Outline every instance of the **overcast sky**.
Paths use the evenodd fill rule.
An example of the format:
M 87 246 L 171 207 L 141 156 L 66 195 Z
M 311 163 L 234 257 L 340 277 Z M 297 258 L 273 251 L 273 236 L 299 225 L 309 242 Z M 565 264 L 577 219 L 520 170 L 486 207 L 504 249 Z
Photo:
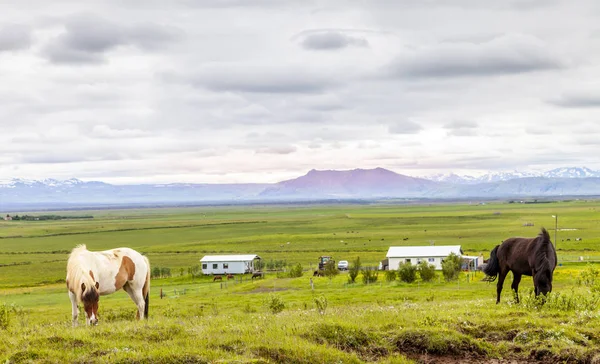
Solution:
M 0 178 L 74 178 L 119 183 L 184 182 L 274 182 L 304 174 L 311 169 L 387 168 L 402 174 L 415 175 L 454 172 L 477 175 L 485 171 L 545 170 L 563 166 L 600 167 L 600 1 L 519 0 L 509 1 L 453 0 L 312 1 L 308 0 L 107 0 L 103 1 L 33 0 L 0 5 Z

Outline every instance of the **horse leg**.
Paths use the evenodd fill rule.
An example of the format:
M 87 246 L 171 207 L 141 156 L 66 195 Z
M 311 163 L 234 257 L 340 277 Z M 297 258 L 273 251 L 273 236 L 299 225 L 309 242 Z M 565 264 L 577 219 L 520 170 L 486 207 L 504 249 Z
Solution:
M 516 303 L 519 303 L 518 291 L 518 287 L 522 276 L 523 275 L 512 272 L 514 277 L 513 282 L 511 286 L 512 290 L 513 290 L 515 295 Z
M 137 320 L 144 319 L 145 301 L 141 290 L 134 290 L 128 282 L 123 288 L 125 290 L 136 305 L 138 309 L 136 316 Z
M 508 270 L 501 270 L 498 277 L 497 288 L 497 305 L 500 301 L 501 293 L 503 288 L 503 284 L 506 276 L 508 274 Z
M 76 295 L 70 291 L 68 292 L 69 296 L 72 306 L 72 324 L 74 327 L 78 325 L 78 316 L 79 310 L 78 308 Z

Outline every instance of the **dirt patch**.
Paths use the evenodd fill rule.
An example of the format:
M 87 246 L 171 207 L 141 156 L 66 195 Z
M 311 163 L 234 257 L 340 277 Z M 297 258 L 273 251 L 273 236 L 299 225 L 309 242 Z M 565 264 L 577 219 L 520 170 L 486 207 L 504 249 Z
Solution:
M 403 354 L 424 354 L 442 356 L 463 357 L 477 357 L 482 358 L 488 355 L 488 349 L 484 345 L 490 345 L 484 343 L 478 342 L 467 336 L 454 331 L 418 330 L 407 330 L 400 333 L 394 340 L 394 344 L 399 352 Z
M 321 323 L 312 326 L 310 331 L 302 335 L 305 338 L 319 344 L 327 344 L 339 350 L 356 353 L 362 359 L 366 361 L 374 361 L 378 359 L 389 355 L 389 350 L 385 346 L 381 344 L 381 338 L 376 333 L 367 331 L 359 327 L 337 324 Z

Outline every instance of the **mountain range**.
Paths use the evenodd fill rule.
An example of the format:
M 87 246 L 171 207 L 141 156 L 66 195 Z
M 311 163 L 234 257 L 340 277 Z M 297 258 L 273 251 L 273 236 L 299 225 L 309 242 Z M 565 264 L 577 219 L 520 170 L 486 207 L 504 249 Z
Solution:
M 583 167 L 556 168 L 543 173 L 516 172 L 490 173 L 477 177 L 450 174 L 425 177 L 413 177 L 396 173 L 382 168 L 339 171 L 335 170 L 312 170 L 300 177 L 271 184 L 192 184 L 186 183 L 158 184 L 115 185 L 97 181 L 84 182 L 78 179 L 58 180 L 54 179 L 34 180 L 16 179 L 0 180 L 0 209 L 9 210 L 29 208 L 83 207 L 126 205 L 228 204 L 235 203 L 316 201 L 323 200 L 365 200 L 399 198 L 406 199 L 516 198 L 562 196 L 579 196 L 600 195 L 600 172 Z

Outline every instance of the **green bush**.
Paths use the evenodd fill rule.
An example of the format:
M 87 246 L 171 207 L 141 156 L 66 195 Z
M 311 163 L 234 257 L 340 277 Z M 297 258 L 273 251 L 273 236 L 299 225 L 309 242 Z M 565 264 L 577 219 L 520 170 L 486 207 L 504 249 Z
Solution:
M 202 270 L 201 270 L 199 265 L 194 265 L 196 266 L 188 267 L 188 275 L 192 276 L 192 278 L 194 278 L 199 277 L 203 275 Z
M 318 310 L 321 315 L 324 315 L 328 305 L 328 301 L 327 300 L 324 296 L 314 297 L 315 306 L 316 305 Z
M 394 270 L 388 270 L 386 271 L 385 271 L 384 275 L 387 282 L 391 282 L 395 280 L 396 278 L 396 271 Z
M 398 270 L 398 276 L 400 280 L 407 283 L 411 283 L 415 281 L 416 277 L 417 267 L 413 265 L 410 262 L 400 263 Z
M 446 281 L 449 281 L 457 279 L 459 275 L 461 269 L 462 261 L 461 257 L 455 254 L 456 253 L 451 253 L 447 258 L 442 261 L 442 272 Z
M 361 264 L 360 257 L 356 257 L 356 259 L 352 261 L 352 263 L 349 269 L 348 278 L 349 283 L 355 283 L 355 280 L 359 273 L 361 269 Z
M 330 279 L 339 274 L 339 272 L 334 261 L 333 260 L 329 260 L 325 265 L 324 273 L 326 277 L 330 278 Z
M 299 262 L 298 264 L 292 267 L 289 272 L 289 277 L 294 278 L 302 277 L 303 275 L 303 268 L 301 264 Z
M 419 265 L 417 270 L 421 279 L 423 282 L 427 282 L 431 281 L 435 278 L 436 274 L 435 269 L 435 265 L 424 262 Z
M 285 308 L 285 304 L 283 300 L 278 296 L 271 294 L 268 298 L 266 303 L 269 310 L 274 314 L 280 313 Z
M 13 316 L 17 316 L 16 317 L 23 328 L 27 323 L 26 312 L 21 306 L 16 305 L 13 303 L 9 305 L 3 302 L 0 306 L 0 329 L 7 329 L 13 320 Z
M 163 267 L 160 271 L 161 273 L 161 277 L 171 277 L 171 272 L 170 268 Z
M 266 269 L 269 270 L 273 271 L 274 270 L 281 270 L 286 267 L 288 265 L 286 260 L 276 260 L 270 259 L 265 265 Z
M 362 280 L 364 284 L 368 284 L 377 282 L 378 276 L 378 272 L 375 267 L 363 267 L 361 271 L 362 275 Z
M 164 278 L 171 277 L 171 272 L 170 268 L 162 267 L 153 267 L 151 271 L 151 278 Z
M 600 292 L 600 269 L 596 268 L 595 266 L 588 263 L 587 267 L 581 271 L 577 279 L 577 285 L 583 285 L 590 288 L 592 292 Z
M 0 329 L 6 329 L 9 327 L 11 319 L 11 310 L 10 306 L 4 303 L 0 306 Z

